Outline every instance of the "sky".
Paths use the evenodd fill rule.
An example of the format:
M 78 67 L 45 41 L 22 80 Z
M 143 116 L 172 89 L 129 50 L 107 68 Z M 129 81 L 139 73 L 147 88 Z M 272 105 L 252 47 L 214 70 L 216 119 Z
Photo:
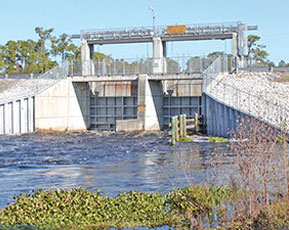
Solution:
M 258 25 L 258 31 L 253 31 L 247 34 L 255 34 L 261 37 L 260 44 L 266 45 L 266 51 L 270 54 L 269 59 L 278 64 L 281 59 L 289 64 L 289 0 L 204 0 L 200 1 L 190 0 L 76 0 L 0 0 L 0 19 L 1 25 L 0 44 L 4 45 L 8 40 L 18 40 L 37 39 L 37 35 L 34 31 L 35 27 L 54 28 L 54 35 L 59 35 L 63 33 L 72 34 L 78 34 L 82 30 L 88 29 L 138 27 L 152 26 L 152 13 L 149 9 L 150 5 L 155 9 L 156 25 L 197 24 L 212 23 L 235 22 L 240 21 L 249 25 Z M 225 41 L 185 42 L 176 42 L 168 44 L 168 56 L 188 56 L 205 55 L 214 51 L 220 51 L 231 53 L 231 40 Z M 94 50 L 108 54 L 116 58 L 136 58 L 150 56 L 152 52 L 152 48 L 151 44 L 128 44 L 124 45 L 117 45 L 97 46 Z

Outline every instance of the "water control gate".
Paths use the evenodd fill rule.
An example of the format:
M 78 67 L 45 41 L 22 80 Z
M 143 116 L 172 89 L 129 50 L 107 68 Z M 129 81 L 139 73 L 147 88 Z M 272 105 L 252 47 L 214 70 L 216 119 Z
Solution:
M 164 115 L 163 120 L 164 128 L 168 128 L 168 126 L 171 120 L 171 117 L 183 114 L 186 114 L 188 118 L 194 118 L 195 113 L 196 113 L 201 116 L 202 109 L 201 105 L 202 107 L 201 101 L 202 103 L 202 97 L 200 96 L 173 96 L 165 95 L 163 99 L 163 109 Z
M 137 96 L 104 96 L 90 95 L 90 129 L 95 130 L 108 130 L 115 131 L 116 127 L 116 120 L 137 119 Z
M 138 100 L 137 96 L 102 96 L 90 95 L 90 129 L 95 130 L 107 130 L 116 131 L 116 120 L 137 119 L 137 108 Z M 196 113 L 200 115 L 201 113 L 201 96 L 174 96 L 164 95 L 163 100 L 163 120 L 163 128 L 168 128 L 170 121 L 172 116 L 183 114 L 186 114 L 188 118 L 193 118 Z

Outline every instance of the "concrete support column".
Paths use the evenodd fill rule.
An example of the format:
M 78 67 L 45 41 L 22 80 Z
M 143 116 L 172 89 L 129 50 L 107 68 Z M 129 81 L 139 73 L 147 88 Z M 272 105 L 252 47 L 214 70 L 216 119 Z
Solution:
M 145 121 L 144 126 L 145 130 L 150 131 L 159 131 L 162 129 L 163 125 L 163 89 L 162 82 L 153 80 L 149 81 L 147 79 L 146 84 L 146 98 L 145 96 L 146 102 Z
M 236 70 L 238 70 L 239 64 L 238 49 L 239 49 L 238 44 L 238 35 L 237 33 L 233 33 L 232 42 L 232 52 L 235 65 Z
M 5 129 L 5 134 L 12 134 L 13 132 L 13 111 L 12 113 L 13 109 L 13 103 L 11 102 L 9 103 L 4 104 L 4 120 L 5 118 L 4 122 L 5 126 L 4 131 Z
M 29 97 L 28 100 L 28 122 L 29 126 L 28 128 L 28 132 L 34 132 L 35 130 L 34 119 L 35 121 L 34 116 L 34 101 L 35 101 L 34 97 Z
M 145 117 L 146 107 L 146 87 L 147 75 L 140 75 L 138 78 L 138 101 L 137 116 L 138 120 L 142 123 L 142 130 L 144 130 Z
M 233 56 L 236 62 L 236 67 L 238 71 L 238 68 L 244 68 L 246 63 L 245 60 L 245 56 L 246 56 L 248 52 L 247 41 L 247 37 L 244 31 L 246 30 L 246 26 L 245 28 L 243 24 L 243 26 L 239 33 L 233 33 L 232 44 Z
M 165 60 L 166 50 L 166 43 L 162 41 L 160 37 L 154 37 L 153 40 L 153 72 L 154 74 L 165 73 L 167 72 L 166 59 Z
M 12 105 L 13 113 L 13 134 L 17 134 L 21 133 L 22 130 L 21 129 L 22 122 L 26 122 L 20 117 L 24 115 L 24 113 L 22 113 L 23 109 L 21 107 L 22 103 L 23 105 L 23 100 L 16 100 L 18 101 L 14 101 Z
M 94 46 L 90 44 L 89 46 L 87 42 L 85 39 L 82 39 L 81 42 L 81 53 L 82 71 L 82 75 L 84 76 L 95 75 L 93 59 L 94 51 Z
M 163 87 L 161 81 L 150 81 L 147 79 L 147 75 L 140 75 L 138 82 L 138 119 L 143 125 L 143 130 L 148 131 L 160 131 L 163 126 Z

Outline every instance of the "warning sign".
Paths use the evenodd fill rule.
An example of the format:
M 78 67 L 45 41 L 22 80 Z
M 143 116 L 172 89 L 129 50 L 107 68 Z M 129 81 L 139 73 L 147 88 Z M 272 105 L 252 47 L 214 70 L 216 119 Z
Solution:
M 169 34 L 173 34 L 186 33 L 186 25 L 177 25 L 175 26 L 167 26 L 167 33 Z

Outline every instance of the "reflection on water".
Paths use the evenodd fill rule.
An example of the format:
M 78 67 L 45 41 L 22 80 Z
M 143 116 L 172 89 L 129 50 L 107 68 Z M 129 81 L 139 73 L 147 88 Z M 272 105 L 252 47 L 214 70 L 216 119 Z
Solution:
M 173 147 L 168 144 L 168 137 L 164 134 L 124 134 L 88 132 L 84 133 L 53 133 L 40 133 L 17 136 L 0 136 L 0 209 L 12 201 L 12 196 L 38 189 L 80 187 L 94 191 L 99 189 L 107 195 L 115 195 L 122 191 L 136 190 L 150 192 L 164 192 L 189 183 L 201 183 L 205 180 L 210 178 L 212 169 L 211 162 L 215 157 L 211 152 L 225 152 L 229 150 L 226 144 L 202 143 L 189 143 L 179 144 Z

